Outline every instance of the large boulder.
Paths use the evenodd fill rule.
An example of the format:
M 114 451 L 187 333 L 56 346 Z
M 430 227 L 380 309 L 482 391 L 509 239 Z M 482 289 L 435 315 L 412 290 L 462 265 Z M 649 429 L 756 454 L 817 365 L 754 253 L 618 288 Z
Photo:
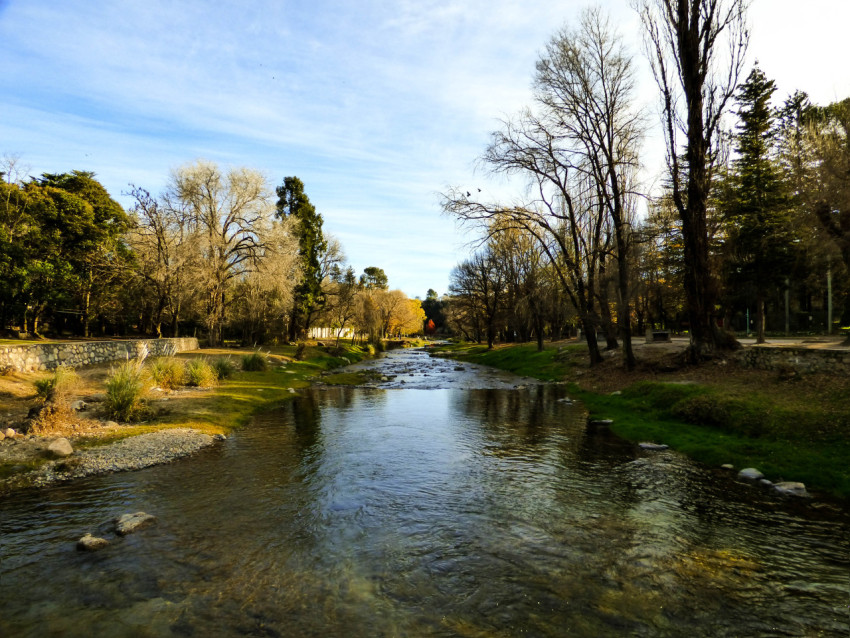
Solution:
M 142 512 L 128 514 L 124 514 L 116 520 L 116 533 L 123 536 L 135 532 L 156 522 L 156 517 L 152 515 Z
M 55 458 L 64 458 L 73 454 L 74 450 L 70 442 L 65 437 L 60 437 L 50 443 L 47 448 L 48 453 Z

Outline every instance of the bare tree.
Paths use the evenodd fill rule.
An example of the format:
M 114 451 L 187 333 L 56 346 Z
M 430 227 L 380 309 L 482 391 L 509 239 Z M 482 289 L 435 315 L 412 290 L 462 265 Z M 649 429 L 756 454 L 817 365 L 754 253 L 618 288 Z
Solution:
M 629 251 L 633 214 L 634 180 L 638 167 L 638 151 L 644 128 L 641 114 L 634 106 L 634 75 L 631 60 L 619 37 L 598 8 L 584 11 L 578 30 L 564 30 L 551 39 L 537 67 L 535 86 L 538 100 L 555 116 L 559 116 L 558 129 L 582 160 L 577 166 L 587 171 L 596 188 L 599 202 L 611 220 L 617 269 L 617 323 L 622 340 L 626 367 L 631 370 L 635 364 L 631 343 Z
M 232 169 L 225 174 L 213 163 L 200 161 L 180 168 L 173 173 L 168 196 L 184 205 L 191 221 L 190 226 L 198 241 L 200 274 L 205 301 L 205 311 L 209 343 L 215 345 L 221 344 L 221 332 L 227 306 L 226 289 L 231 280 L 246 271 L 255 270 L 265 245 L 261 232 L 270 225 L 274 210 L 270 189 L 265 179 L 259 172 L 244 168 Z
M 713 355 L 725 344 L 716 324 L 717 287 L 711 273 L 706 213 L 723 116 L 734 93 L 743 70 L 749 37 L 745 18 L 749 0 L 637 0 L 635 4 L 645 28 L 648 54 L 656 82 L 661 92 L 662 120 L 667 147 L 667 159 L 673 200 L 682 222 L 685 265 L 684 280 L 691 338 L 690 357 L 693 362 Z
M 522 175 L 529 180 L 531 200 L 514 206 L 487 206 L 462 197 L 463 191 L 452 193 L 446 198 L 446 209 L 462 219 L 492 219 L 497 215 L 510 218 L 514 224 L 530 232 L 546 251 L 579 315 L 587 337 L 591 364 L 602 361 L 596 341 L 596 330 L 600 326 L 598 277 L 600 265 L 609 251 L 617 262 L 618 324 L 623 341 L 625 365 L 631 370 L 635 363 L 631 345 L 629 249 L 633 211 L 633 183 L 638 165 L 637 151 L 643 128 L 640 115 L 633 107 L 634 80 L 631 62 L 619 38 L 599 10 L 587 10 L 575 30 L 563 29 L 551 39 L 537 64 L 535 80 L 535 111 L 526 110 L 516 121 L 505 123 L 504 130 L 493 135 L 493 140 L 482 161 L 492 172 Z M 605 230 L 610 224 L 613 247 L 607 246 Z
M 153 294 L 152 320 L 158 337 L 163 336 L 161 327 L 164 313 L 168 312 L 171 320 L 171 336 L 178 336 L 180 318 L 184 303 L 191 294 L 186 283 L 186 274 L 191 256 L 191 247 L 189 235 L 189 220 L 183 208 L 165 198 L 159 200 L 153 197 L 144 189 L 134 187 L 130 193 L 136 201 L 131 211 L 132 224 L 127 236 L 127 241 L 135 256 L 134 270 Z

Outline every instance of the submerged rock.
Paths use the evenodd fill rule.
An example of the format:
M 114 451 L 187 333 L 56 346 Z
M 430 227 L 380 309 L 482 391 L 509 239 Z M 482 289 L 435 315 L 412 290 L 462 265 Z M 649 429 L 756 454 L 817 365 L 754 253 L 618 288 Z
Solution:
M 64 458 L 73 454 L 74 452 L 73 448 L 68 440 L 61 436 L 50 443 L 47 448 L 48 453 L 54 457 L 59 458 Z
M 125 514 L 118 518 L 116 522 L 116 533 L 123 536 L 135 532 L 156 522 L 156 517 L 152 515 L 142 512 L 138 512 L 131 514 Z
M 765 477 L 760 471 L 755 468 L 745 468 L 740 470 L 738 474 L 738 478 L 745 480 L 757 481 Z
M 773 484 L 772 487 L 780 494 L 786 496 L 804 497 L 809 497 L 810 495 L 807 491 L 804 483 L 798 482 L 781 482 Z
M 79 551 L 96 551 L 109 545 L 109 541 L 106 539 L 92 536 L 92 535 L 88 533 L 79 539 L 76 546 Z

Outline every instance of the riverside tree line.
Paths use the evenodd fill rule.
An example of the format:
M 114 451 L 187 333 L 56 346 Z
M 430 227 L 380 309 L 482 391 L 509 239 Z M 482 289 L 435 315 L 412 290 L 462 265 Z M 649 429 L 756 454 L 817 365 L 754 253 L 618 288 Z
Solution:
M 305 193 L 302 181 L 289 176 L 274 190 L 259 172 L 246 168 L 225 169 L 201 160 L 175 170 L 164 193 L 154 196 L 142 188 L 132 188 L 133 206 L 126 212 L 90 173 L 78 171 L 21 180 L 15 161 L 7 159 L 0 182 L 0 327 L 41 335 L 46 325 L 53 334 L 104 335 L 138 333 L 173 336 L 199 332 L 213 346 L 228 338 L 251 344 L 304 338 L 312 325 L 330 327 L 335 337 L 352 334 L 375 341 L 387 335 L 417 333 L 423 329 L 424 313 L 419 302 L 389 288 L 386 275 L 379 267 L 367 267 L 359 278 L 347 264 L 339 241 L 322 233 L 323 220 Z
M 828 329 L 850 325 L 850 100 L 815 105 L 800 91 L 774 106 L 775 85 L 757 66 L 745 69 L 748 37 L 745 0 L 641 0 L 635 4 L 644 26 L 646 50 L 659 92 L 667 162 L 663 194 L 651 198 L 637 182 L 647 116 L 636 108 L 634 60 L 605 15 L 598 9 L 586 10 L 575 28 L 565 28 L 552 37 L 537 60 L 532 104 L 500 126 L 479 161 L 486 170 L 520 186 L 511 201 L 485 201 L 479 188 L 452 188 L 443 195 L 443 210 L 481 232 L 477 251 L 453 270 L 445 311 L 448 325 L 463 336 L 480 341 L 536 339 L 542 349 L 544 336 L 559 338 L 569 326 L 578 325 L 586 336 L 591 364 L 601 361 L 599 334 L 607 348 L 623 347 L 625 367 L 633 368 L 632 335 L 651 327 L 687 329 L 691 338 L 690 358 L 695 362 L 737 345 L 732 331 L 751 328 L 762 342 L 769 322 L 774 331 Z M 831 308 L 835 298 L 836 312 L 817 327 L 814 308 Z M 648 213 L 638 218 L 642 200 Z

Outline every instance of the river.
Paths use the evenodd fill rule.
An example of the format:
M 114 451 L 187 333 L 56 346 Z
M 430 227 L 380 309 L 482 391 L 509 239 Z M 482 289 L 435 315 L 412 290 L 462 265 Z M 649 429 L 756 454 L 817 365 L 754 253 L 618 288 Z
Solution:
M 200 636 L 845 636 L 850 634 L 850 520 L 844 511 L 814 502 L 785 500 L 734 480 L 733 474 L 701 467 L 672 452 L 646 452 L 607 433 L 588 430 L 580 408 L 564 402 L 564 386 L 531 383 L 410 351 L 397 351 L 370 365 L 387 374 L 389 389 L 319 387 L 258 418 L 222 444 L 173 464 L 13 494 L 0 501 L 0 636 Z M 123 538 L 113 535 L 114 518 L 136 510 L 157 515 L 158 524 Z M 88 532 L 110 538 L 112 544 L 95 554 L 75 551 L 75 541 Z

